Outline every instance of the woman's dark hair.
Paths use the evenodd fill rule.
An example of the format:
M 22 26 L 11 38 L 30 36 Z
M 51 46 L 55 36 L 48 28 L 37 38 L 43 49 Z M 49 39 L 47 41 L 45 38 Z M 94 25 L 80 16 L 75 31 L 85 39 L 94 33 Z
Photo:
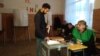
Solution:
M 67 23 L 67 25 L 72 25 L 72 23 Z
M 81 20 L 77 22 L 79 23 L 77 24 L 83 24 L 87 27 L 86 21 L 82 20 Z
M 50 9 L 51 8 L 49 4 L 48 3 L 44 3 L 42 6 L 42 8 L 46 8 Z

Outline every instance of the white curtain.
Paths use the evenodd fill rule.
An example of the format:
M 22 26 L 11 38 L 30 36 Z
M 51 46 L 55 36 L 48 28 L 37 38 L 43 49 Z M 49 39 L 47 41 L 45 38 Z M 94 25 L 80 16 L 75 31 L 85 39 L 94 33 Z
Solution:
M 89 28 L 92 28 L 93 15 L 94 1 L 95 0 L 66 0 L 65 7 L 66 5 L 65 10 L 65 17 L 66 21 L 72 23 L 74 25 L 80 20 L 85 20 L 86 21 Z

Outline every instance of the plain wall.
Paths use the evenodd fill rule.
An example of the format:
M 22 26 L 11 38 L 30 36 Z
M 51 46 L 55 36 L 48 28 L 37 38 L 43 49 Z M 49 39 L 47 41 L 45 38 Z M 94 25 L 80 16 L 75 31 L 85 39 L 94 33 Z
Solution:
M 100 9 L 100 0 L 95 0 L 94 9 Z
M 65 2 L 64 1 L 66 0 L 30 0 L 30 3 L 25 3 L 25 0 L 5 0 L 3 1 L 4 3 L 4 8 L 17 9 L 27 9 L 27 7 L 32 7 L 33 9 L 34 7 L 34 12 L 36 8 L 37 9 L 39 9 L 43 3 L 47 2 L 48 3 L 51 5 L 51 10 L 53 13 L 54 14 L 64 14 L 64 8 Z
M 6 8 L 10 9 L 8 8 L 13 9 L 26 9 L 26 7 L 30 7 L 34 8 L 34 12 L 36 8 L 36 5 L 38 10 L 44 2 L 48 2 L 51 6 L 51 10 L 53 13 L 54 14 L 64 14 L 64 11 L 65 7 L 64 9 L 65 5 L 65 0 L 30 0 L 30 3 L 25 3 L 25 0 L 0 0 L 1 3 L 4 3 L 4 8 Z M 100 7 L 100 0 L 95 0 L 94 10 L 95 9 L 99 9 Z

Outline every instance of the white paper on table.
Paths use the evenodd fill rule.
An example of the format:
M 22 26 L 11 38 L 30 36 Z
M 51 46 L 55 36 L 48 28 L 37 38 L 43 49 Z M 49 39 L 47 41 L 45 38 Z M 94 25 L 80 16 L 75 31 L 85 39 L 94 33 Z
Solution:
M 47 43 L 49 45 L 60 44 L 60 42 L 55 40 L 48 40 Z

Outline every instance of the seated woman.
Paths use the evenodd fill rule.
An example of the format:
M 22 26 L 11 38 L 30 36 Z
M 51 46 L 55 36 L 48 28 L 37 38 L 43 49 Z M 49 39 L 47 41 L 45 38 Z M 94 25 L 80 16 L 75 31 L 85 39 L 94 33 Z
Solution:
M 86 22 L 84 20 L 80 20 L 77 24 L 75 28 L 74 28 L 72 33 L 74 41 L 77 43 L 78 39 L 79 41 L 80 39 L 83 44 L 84 45 L 88 47 L 85 51 L 85 56 L 91 56 L 95 51 L 95 44 L 94 39 L 95 35 L 93 31 L 93 30 L 87 28 Z M 78 53 L 79 54 L 76 53 L 77 56 L 82 56 L 82 55 Z M 74 56 L 73 54 L 72 56 Z

